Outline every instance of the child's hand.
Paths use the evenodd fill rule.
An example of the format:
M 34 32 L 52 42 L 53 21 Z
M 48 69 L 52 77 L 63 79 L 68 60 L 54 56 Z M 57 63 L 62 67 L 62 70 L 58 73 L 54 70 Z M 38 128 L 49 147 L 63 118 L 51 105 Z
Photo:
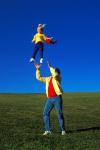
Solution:
M 36 41 L 33 39 L 32 42 L 33 43 Z
M 34 64 L 34 65 L 36 69 L 40 69 L 40 64 Z
M 53 37 L 49 38 L 45 38 L 47 39 L 45 40 L 47 44 L 55 44 L 57 41 L 53 39 Z

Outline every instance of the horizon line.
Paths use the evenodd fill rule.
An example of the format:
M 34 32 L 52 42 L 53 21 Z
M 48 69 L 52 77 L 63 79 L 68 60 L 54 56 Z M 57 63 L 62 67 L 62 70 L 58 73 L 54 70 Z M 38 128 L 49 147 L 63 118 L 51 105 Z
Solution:
M 0 94 L 47 94 L 44 92 L 0 92 Z M 100 93 L 100 91 L 68 91 L 66 92 L 62 92 L 65 93 Z

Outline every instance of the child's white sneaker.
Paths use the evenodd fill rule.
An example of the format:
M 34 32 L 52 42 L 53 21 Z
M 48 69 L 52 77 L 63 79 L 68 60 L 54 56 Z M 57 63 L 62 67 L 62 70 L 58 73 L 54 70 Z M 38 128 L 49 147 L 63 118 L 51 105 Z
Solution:
M 63 131 L 62 130 L 61 135 L 66 135 L 66 133 L 67 132 Z
M 40 61 L 40 63 L 43 63 L 43 58 L 41 58 Z
M 51 135 L 51 131 L 46 131 L 42 134 L 45 135 Z
M 31 63 L 36 60 L 34 58 L 30 58 L 29 62 Z

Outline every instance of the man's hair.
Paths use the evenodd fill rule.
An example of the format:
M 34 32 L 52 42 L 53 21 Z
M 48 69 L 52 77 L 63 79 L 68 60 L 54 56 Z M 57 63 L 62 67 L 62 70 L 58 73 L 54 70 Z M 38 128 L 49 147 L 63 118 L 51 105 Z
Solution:
M 61 74 L 61 72 L 59 68 L 55 68 L 55 72 L 59 75 Z

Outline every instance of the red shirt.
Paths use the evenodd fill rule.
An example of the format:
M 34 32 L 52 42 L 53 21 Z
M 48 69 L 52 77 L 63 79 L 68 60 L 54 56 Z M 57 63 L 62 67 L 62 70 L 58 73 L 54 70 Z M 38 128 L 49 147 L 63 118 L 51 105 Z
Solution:
M 51 77 L 48 88 L 48 97 L 51 98 L 58 96 L 57 95 L 54 89 L 52 81 L 52 77 Z

